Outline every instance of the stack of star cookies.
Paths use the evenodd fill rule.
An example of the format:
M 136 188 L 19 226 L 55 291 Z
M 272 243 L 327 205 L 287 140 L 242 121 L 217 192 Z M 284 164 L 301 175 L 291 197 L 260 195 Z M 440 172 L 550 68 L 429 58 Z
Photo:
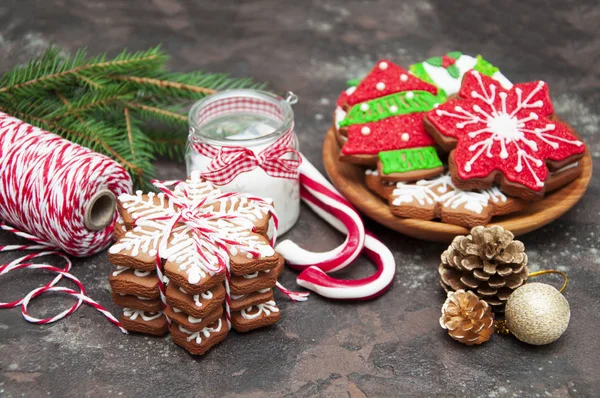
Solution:
M 271 205 L 267 202 L 235 194 L 224 194 L 195 173 L 184 183 L 178 184 L 174 191 L 144 194 L 140 191 L 133 195 L 122 194 L 118 199 L 118 210 L 121 218 L 114 231 L 118 241 L 109 250 L 109 260 L 117 267 L 109 277 L 115 303 L 125 308 L 121 321 L 128 331 L 159 335 L 170 332 L 174 342 L 193 354 L 200 355 L 225 339 L 231 326 L 240 333 L 274 324 L 280 319 L 280 312 L 274 300 L 273 291 L 284 265 L 284 259 L 274 251 L 267 237 Z M 164 280 L 164 303 L 161 297 L 161 285 L 157 272 L 157 260 Z
M 432 220 L 469 227 L 488 223 L 494 217 L 526 209 L 529 202 L 543 198 L 545 194 L 561 187 L 578 177 L 582 170 L 579 160 L 583 157 L 585 147 L 571 127 L 555 117 L 547 85 L 541 81 L 514 85 L 494 66 L 479 56 L 473 57 L 454 51 L 440 57 L 433 57 L 406 70 L 388 60 L 379 61 L 366 77 L 340 94 L 334 116 L 334 131 L 341 148 L 339 160 L 365 167 L 366 185 L 389 203 L 391 212 L 398 217 Z

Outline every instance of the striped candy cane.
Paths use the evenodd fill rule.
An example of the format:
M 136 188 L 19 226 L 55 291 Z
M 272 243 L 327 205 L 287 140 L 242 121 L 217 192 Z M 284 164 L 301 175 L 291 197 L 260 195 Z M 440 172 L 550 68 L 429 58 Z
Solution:
M 386 246 L 365 229 L 359 214 L 352 206 L 324 177 L 308 160 L 304 159 L 300 168 L 301 190 L 301 198 L 315 212 L 335 228 L 346 235 L 346 239 L 342 245 L 328 252 L 322 253 L 314 253 L 301 248 L 289 240 L 280 243 L 276 249 L 288 262 L 291 267 L 302 271 L 296 280 L 298 284 L 323 296 L 334 299 L 355 299 L 364 300 L 374 298 L 384 293 L 394 280 L 396 265 L 392 254 Z M 377 272 L 372 276 L 358 280 L 344 280 L 334 278 L 326 274 L 348 267 L 364 250 L 366 254 L 373 260 L 377 267 Z
M 360 216 L 308 160 L 303 157 L 302 164 L 300 168 L 300 179 L 302 188 L 313 192 L 317 191 L 323 194 L 322 200 L 326 203 L 339 209 L 338 216 L 348 228 L 345 232 L 347 238 L 341 245 L 327 252 L 316 253 L 303 249 L 290 240 L 282 241 L 275 249 L 285 258 L 288 265 L 294 269 L 301 270 L 314 266 L 326 272 L 334 272 L 349 266 L 360 254 L 363 248 L 365 239 L 365 229 Z

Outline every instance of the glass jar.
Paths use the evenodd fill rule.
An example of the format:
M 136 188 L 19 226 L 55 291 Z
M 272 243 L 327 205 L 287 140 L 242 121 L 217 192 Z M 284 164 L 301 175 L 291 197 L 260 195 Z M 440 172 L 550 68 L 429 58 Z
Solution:
M 207 97 L 194 104 L 189 113 L 189 134 L 186 155 L 187 174 L 197 170 L 202 172 L 202 176 L 225 192 L 241 192 L 272 199 L 279 221 L 279 235 L 286 232 L 297 222 L 300 204 L 298 166 L 300 162 L 297 138 L 293 130 L 294 124 L 294 117 L 291 105 L 297 103 L 297 97 L 290 91 L 285 99 L 279 96 L 259 90 L 240 89 L 224 91 Z

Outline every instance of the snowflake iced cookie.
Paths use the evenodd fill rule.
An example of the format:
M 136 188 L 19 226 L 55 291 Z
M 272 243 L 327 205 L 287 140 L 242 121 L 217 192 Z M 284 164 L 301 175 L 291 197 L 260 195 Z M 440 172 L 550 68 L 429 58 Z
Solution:
M 509 89 L 512 87 L 512 83 L 501 73 L 499 69 L 487 61 L 480 55 L 473 57 L 462 53 L 458 51 L 453 51 L 441 56 L 433 57 L 428 59 L 423 62 L 411 65 L 409 68 L 412 74 L 424 81 L 432 84 L 443 90 L 448 97 L 456 94 L 459 92 L 464 74 L 473 69 L 498 81 L 504 88 Z
M 468 228 L 479 225 L 486 225 L 495 216 L 508 214 L 521 210 L 528 204 L 522 200 L 506 196 L 496 186 L 488 189 L 473 191 L 464 191 L 455 187 L 449 174 L 445 173 L 433 179 L 422 180 L 412 183 L 398 183 L 392 184 L 383 182 L 376 171 L 367 170 L 365 178 L 367 186 L 389 202 L 392 213 L 399 217 L 427 220 L 440 219 L 445 223 L 463 226 Z
M 552 104 L 546 84 L 542 81 L 517 84 L 507 91 L 499 82 L 475 70 L 465 74 L 459 95 L 426 114 L 425 127 L 443 150 L 450 151 L 449 166 L 453 182 L 458 188 L 467 190 L 491 188 L 496 182 L 506 194 L 529 200 L 540 199 L 544 194 L 548 185 L 557 186 L 556 182 L 549 182 L 550 171 L 557 171 L 574 164 L 582 157 L 585 151 L 585 145 L 576 136 L 570 127 L 554 117 Z M 573 179 L 579 175 L 575 167 L 568 175 Z M 563 172 L 561 184 L 568 183 Z
M 438 174 L 442 171 L 442 164 L 433 146 L 435 142 L 424 129 L 422 119 L 424 112 L 431 110 L 446 99 L 437 87 L 416 77 L 404 69 L 387 60 L 381 60 L 373 69 L 358 85 L 343 92 L 338 101 L 335 116 L 336 135 L 342 146 L 340 159 L 350 163 L 374 166 L 381 164 L 381 169 L 388 179 L 396 181 L 422 178 Z
M 109 250 L 109 259 L 116 267 L 109 277 L 115 303 L 125 308 L 121 319 L 125 328 L 132 332 L 160 335 L 170 332 L 174 342 L 195 355 L 200 355 L 224 339 L 230 329 L 245 331 L 272 324 L 279 319 L 279 310 L 273 300 L 273 290 L 285 261 L 272 248 L 266 234 L 273 209 L 269 201 L 235 193 L 223 193 L 195 172 L 187 181 L 155 182 L 156 187 L 162 191 L 158 194 L 137 192 L 133 195 L 120 195 L 118 199 L 119 223 L 114 235 L 119 239 Z M 256 315 L 256 308 L 264 308 L 268 310 Z

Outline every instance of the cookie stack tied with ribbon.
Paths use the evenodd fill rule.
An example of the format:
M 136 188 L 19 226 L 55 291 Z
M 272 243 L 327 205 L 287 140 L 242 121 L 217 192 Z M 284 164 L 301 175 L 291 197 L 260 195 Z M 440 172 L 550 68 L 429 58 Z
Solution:
M 365 173 L 366 185 L 389 203 L 391 212 L 398 217 L 432 220 L 468 227 L 490 223 L 491 218 L 523 210 L 531 200 L 542 199 L 545 193 L 558 189 L 579 176 L 582 169 L 579 161 L 586 149 L 570 127 L 555 117 L 547 86 L 543 81 L 513 85 L 498 69 L 480 56 L 472 57 L 456 51 L 409 66 L 410 73 L 386 60 L 380 61 L 362 81 L 340 95 L 334 117 L 335 134 L 341 147 L 340 160 L 368 167 Z
M 231 327 L 240 333 L 273 324 L 279 320 L 280 313 L 273 297 L 273 288 L 284 265 L 283 258 L 274 251 L 266 234 L 271 219 L 278 224 L 270 201 L 237 193 L 223 193 L 195 172 L 185 181 L 154 182 L 160 193 L 121 195 L 118 199 L 118 209 L 123 223 L 117 234 L 118 241 L 109 249 L 109 259 L 117 268 L 109 277 L 115 303 L 124 307 L 122 323 L 129 331 L 159 335 L 163 335 L 170 331 L 174 342 L 193 354 L 201 355 L 224 339 Z

